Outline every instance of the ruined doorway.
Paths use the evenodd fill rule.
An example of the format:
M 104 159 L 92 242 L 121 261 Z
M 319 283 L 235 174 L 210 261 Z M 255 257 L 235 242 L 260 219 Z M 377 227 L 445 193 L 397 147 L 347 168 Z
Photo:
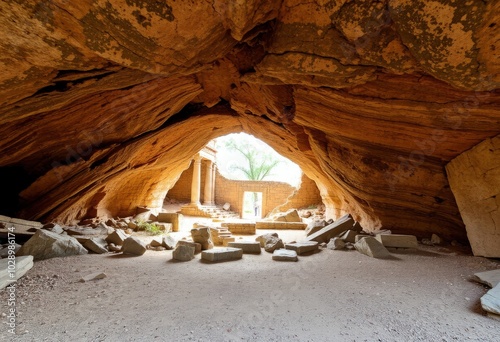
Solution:
M 243 207 L 242 218 L 247 219 L 262 219 L 262 210 L 263 196 L 262 192 L 257 192 L 245 191 L 243 195 Z

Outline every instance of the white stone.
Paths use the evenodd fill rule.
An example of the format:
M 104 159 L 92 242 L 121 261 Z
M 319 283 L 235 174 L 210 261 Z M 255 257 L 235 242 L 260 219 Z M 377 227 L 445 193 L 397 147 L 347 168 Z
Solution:
M 14 277 L 11 277 L 8 271 L 9 263 L 9 259 L 0 259 L 0 290 L 6 287 L 10 284 L 19 279 L 26 274 L 28 270 L 30 270 L 33 266 L 33 256 L 29 255 L 25 256 L 19 256 L 15 258 L 15 272 L 13 273 Z
M 489 290 L 486 294 L 481 297 L 481 305 L 484 310 L 492 313 L 496 315 L 500 315 L 500 285 L 496 285 L 495 287 Z
M 82 277 L 82 278 L 78 281 L 83 283 L 94 280 L 98 280 L 103 279 L 107 277 L 105 273 L 93 273 Z
M 202 252 L 201 258 L 204 260 L 213 262 L 226 261 L 241 259 L 244 251 L 240 248 L 222 247 L 224 248 L 219 248 L 207 250 Z
M 276 261 L 298 261 L 297 252 L 293 250 L 282 249 L 278 249 L 273 252 L 272 259 Z

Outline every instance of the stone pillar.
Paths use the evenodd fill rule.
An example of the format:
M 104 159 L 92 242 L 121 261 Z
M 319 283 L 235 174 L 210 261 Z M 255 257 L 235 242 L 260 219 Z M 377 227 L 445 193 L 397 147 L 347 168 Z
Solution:
M 213 175 L 212 167 L 213 165 L 212 161 L 208 160 L 207 159 L 206 175 L 205 179 L 204 194 L 204 205 L 213 205 L 212 199 L 213 187 L 212 177 Z
M 191 205 L 194 206 L 199 206 L 200 204 L 200 185 L 201 177 L 200 179 L 201 171 L 201 156 L 197 155 L 194 159 L 193 164 L 193 174 L 191 188 Z
M 211 193 L 212 204 L 214 205 L 216 204 L 215 199 L 215 189 L 216 171 L 217 167 L 215 163 L 213 163 L 212 166 L 212 195 Z

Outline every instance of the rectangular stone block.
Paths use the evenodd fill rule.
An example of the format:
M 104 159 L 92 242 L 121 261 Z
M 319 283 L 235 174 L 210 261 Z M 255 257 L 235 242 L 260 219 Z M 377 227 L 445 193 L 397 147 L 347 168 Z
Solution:
M 225 247 L 223 248 L 216 248 L 208 250 L 202 252 L 201 258 L 206 261 L 217 262 L 235 260 L 241 259 L 244 251 L 240 248 Z
M 29 255 L 25 256 L 17 256 L 15 262 L 16 260 L 16 266 L 13 279 L 10 277 L 10 273 L 8 272 L 9 260 L 8 258 L 0 259 L 0 290 L 6 287 L 12 283 L 19 279 L 29 271 L 34 265 L 33 260 L 33 256 Z
M 260 254 L 261 252 L 261 247 L 259 242 L 253 241 L 242 241 L 240 242 L 230 242 L 228 243 L 228 247 L 236 248 L 240 248 L 242 249 L 244 254 Z
M 312 234 L 305 239 L 308 241 L 315 241 L 319 243 L 325 242 L 328 243 L 332 237 L 336 237 L 348 230 L 353 228 L 354 221 L 350 215 L 345 215 L 333 223 L 325 227 L 313 234 Z
M 179 213 L 159 213 L 157 218 L 158 222 L 171 223 L 172 225 L 172 232 L 178 232 L 180 227 L 182 224 L 183 215 Z
M 201 244 L 189 241 L 183 240 L 179 240 L 176 245 L 177 246 L 182 245 L 189 246 L 195 248 L 195 254 L 197 254 L 201 252 L 202 248 Z
M 374 258 L 382 258 L 380 259 L 390 258 L 391 256 L 390 252 L 376 239 L 372 237 L 366 237 L 355 243 L 354 246 L 358 252 Z
M 318 242 L 314 241 L 302 241 L 304 242 L 299 242 L 287 244 L 285 244 L 285 249 L 287 250 L 291 250 L 295 251 L 298 255 L 301 255 L 305 253 L 312 252 L 318 250 Z
M 401 248 L 418 248 L 418 242 L 416 237 L 412 235 L 390 234 L 380 234 L 374 237 L 386 247 Z
M 296 252 L 292 250 L 282 249 L 278 249 L 274 251 L 272 256 L 272 260 L 279 261 L 298 261 L 297 252 Z

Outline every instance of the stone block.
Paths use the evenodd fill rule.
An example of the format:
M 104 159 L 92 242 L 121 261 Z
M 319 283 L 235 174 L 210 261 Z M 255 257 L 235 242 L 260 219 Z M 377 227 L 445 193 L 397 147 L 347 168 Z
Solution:
M 285 249 L 290 250 L 296 251 L 297 255 L 303 255 L 301 254 L 317 251 L 319 248 L 318 242 L 314 241 L 304 241 L 300 242 L 293 243 L 287 244 L 285 244 Z
M 128 238 L 129 237 L 124 231 L 120 229 L 117 229 L 107 236 L 105 240 L 109 243 L 112 243 L 118 246 L 124 245 L 123 244 L 124 240 Z
M 86 275 L 81 278 L 80 278 L 79 282 L 84 283 L 90 281 L 103 279 L 107 277 L 108 276 L 104 273 L 100 272 L 101 273 L 94 273 Z
M 228 261 L 241 259 L 244 251 L 240 248 L 224 247 L 220 248 L 203 251 L 201 257 L 204 260 L 214 262 Z
M 298 261 L 298 257 L 296 252 L 294 250 L 278 249 L 273 252 L 272 259 L 276 261 Z
M 330 238 L 336 237 L 348 230 L 352 228 L 355 222 L 350 215 L 345 215 L 334 222 L 316 232 L 316 233 L 312 234 L 305 239 L 308 241 L 315 241 L 320 243 L 323 242 L 329 242 Z
M 487 271 L 475 273 L 474 276 L 474 280 L 475 280 L 492 288 L 497 286 L 500 282 L 500 269 L 496 269 L 496 270 Z
M 202 250 L 201 244 L 189 241 L 183 240 L 179 240 L 176 245 L 176 246 L 183 245 L 189 246 L 194 248 L 195 250 L 195 252 L 193 253 L 197 254 L 201 252 Z
M 172 257 L 174 260 L 183 261 L 189 261 L 193 259 L 194 257 L 195 251 L 195 247 L 188 245 L 178 244 L 172 253 Z
M 45 230 L 40 229 L 26 242 L 18 252 L 17 255 L 21 256 L 26 255 L 32 255 L 35 260 L 40 260 L 58 257 L 87 254 L 88 252 L 75 238 L 58 234 Z
M 259 242 L 262 248 L 264 248 L 266 244 L 266 241 L 271 238 L 274 237 L 278 238 L 278 234 L 276 233 L 271 233 L 269 234 L 264 234 L 259 236 L 254 240 L 258 242 Z
M 328 250 L 329 249 L 336 250 L 340 250 L 345 249 L 346 245 L 346 243 L 340 238 L 332 238 L 327 245 Z
M 358 241 L 354 246 L 358 252 L 374 258 L 379 258 L 383 259 L 386 258 L 390 258 L 391 256 L 390 252 L 385 248 L 383 244 L 373 237 L 367 237 Z
M 122 252 L 125 254 L 130 254 L 140 256 L 142 255 L 147 251 L 146 244 L 140 240 L 136 237 L 130 236 L 124 240 L 122 247 Z
M 355 243 L 362 239 L 366 237 L 370 237 L 371 235 L 362 234 L 358 234 L 355 238 Z
M 153 247 L 157 247 L 162 246 L 162 242 L 158 240 L 155 238 L 153 238 L 150 243 L 150 246 Z
M 500 315 L 500 285 L 496 285 L 495 287 L 491 289 L 484 295 L 480 298 L 482 308 L 486 311 L 495 315 Z
M 261 246 L 259 242 L 253 241 L 241 241 L 237 242 L 229 242 L 227 247 L 238 248 L 242 249 L 244 254 L 260 254 L 261 252 Z
M 183 215 L 179 213 L 159 213 L 158 216 L 157 220 L 160 222 L 171 223 L 172 225 L 172 232 L 178 232 L 181 225 L 182 225 Z
M 378 234 L 375 238 L 386 247 L 399 248 L 418 248 L 418 242 L 416 237 L 412 235 L 390 234 L 387 235 L 383 234 Z
M 203 250 L 212 249 L 214 246 L 212 241 L 211 240 L 211 235 L 210 228 L 208 227 L 198 227 L 200 228 L 195 228 L 191 229 L 191 234 L 193 242 L 198 243 L 201 245 L 201 249 Z
M 107 246 L 107 242 L 103 238 L 97 237 L 92 237 L 84 242 L 83 245 L 88 251 L 93 252 L 99 254 L 107 253 L 109 250 L 105 247 Z
M 235 238 L 233 237 L 223 237 L 222 240 L 222 246 L 227 247 L 230 242 L 234 242 L 235 240 Z
M 314 221 L 309 223 L 306 229 L 306 236 L 309 236 L 315 233 L 320 230 L 326 226 L 327 226 L 327 222 L 323 220 L 321 221 Z
M 358 234 L 359 233 L 353 230 L 348 230 L 339 237 L 345 242 L 355 243 L 356 241 L 356 237 Z
M 26 274 L 33 266 L 33 259 L 34 259 L 32 255 L 28 255 L 24 256 L 16 256 L 16 266 L 13 279 L 10 277 L 10 273 L 8 272 L 9 260 L 7 259 L 0 259 L 0 290 L 6 287 L 10 284 L 16 281 Z

